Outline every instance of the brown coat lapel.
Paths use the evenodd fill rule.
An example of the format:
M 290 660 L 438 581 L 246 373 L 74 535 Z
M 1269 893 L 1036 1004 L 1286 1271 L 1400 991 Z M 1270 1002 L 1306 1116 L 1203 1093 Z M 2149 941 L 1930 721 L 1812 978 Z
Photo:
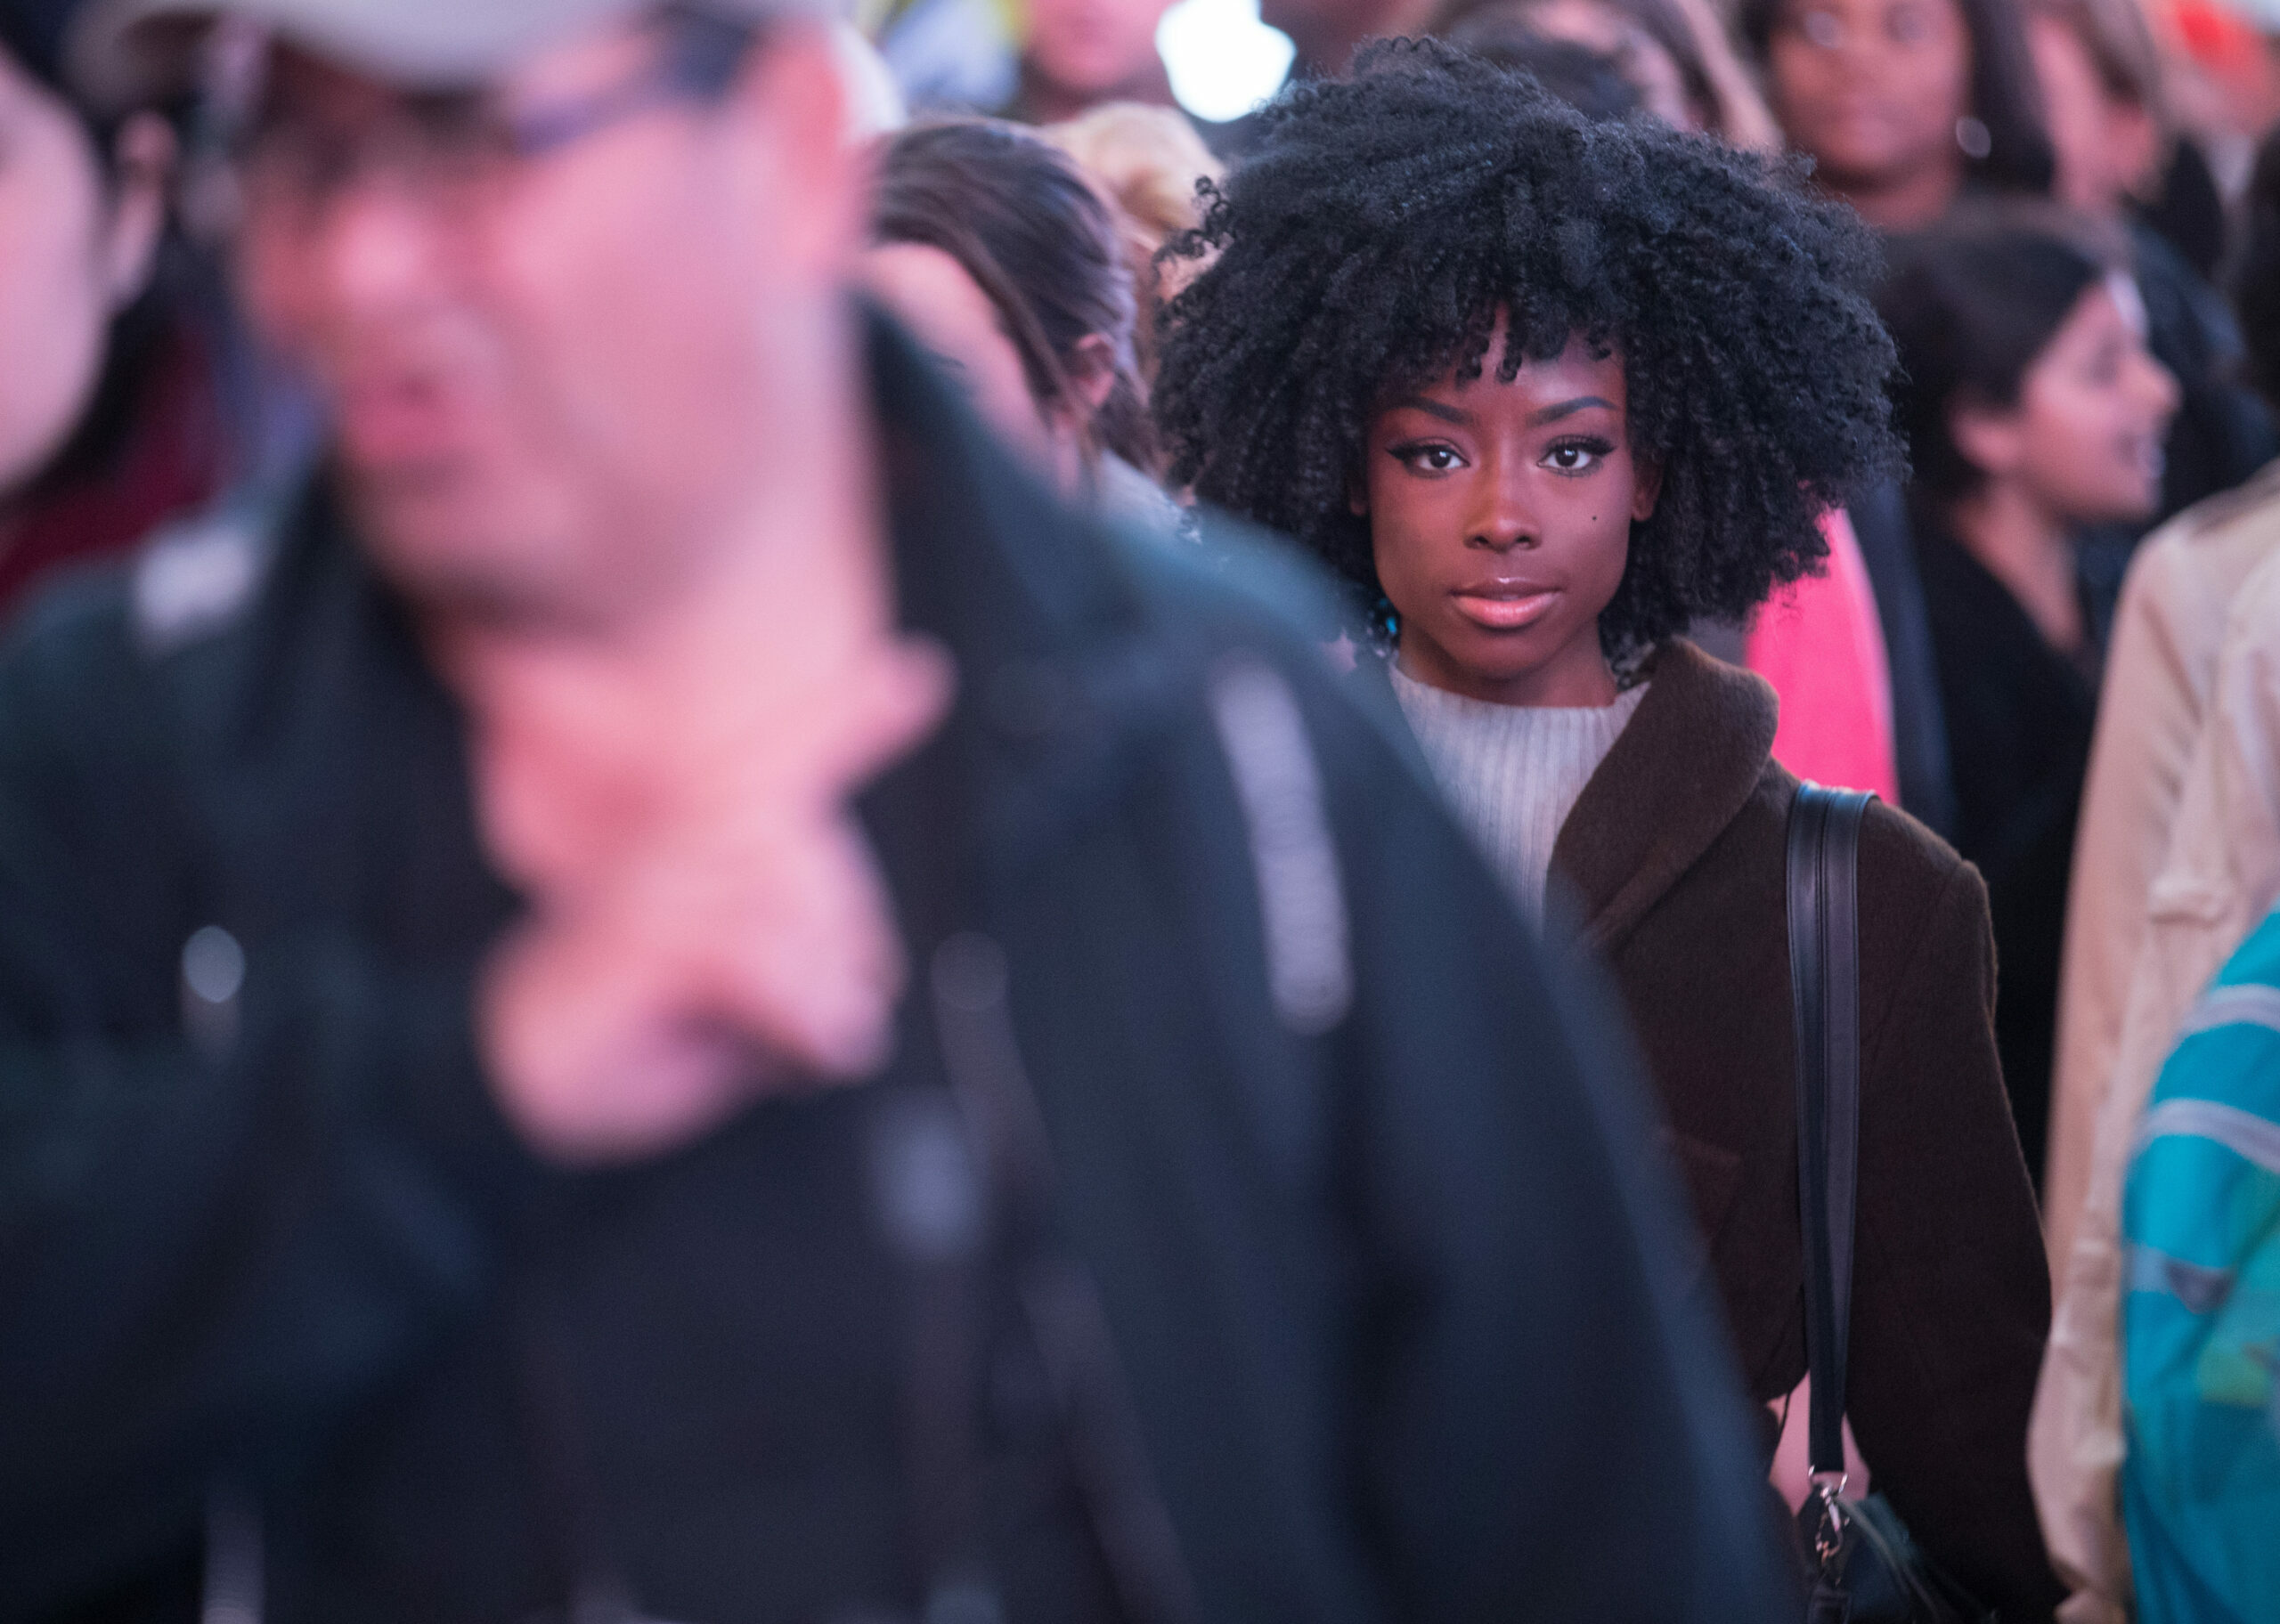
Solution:
M 1556 844 L 1552 863 L 1580 905 L 1584 943 L 1599 954 L 1612 955 L 1645 915 L 1718 840 L 1757 789 L 1770 762 L 1779 703 L 1771 686 L 1756 675 L 1714 661 L 1684 640 L 1673 640 L 1657 653 L 1649 672 L 1651 685 L 1634 718 L 1581 795 Z

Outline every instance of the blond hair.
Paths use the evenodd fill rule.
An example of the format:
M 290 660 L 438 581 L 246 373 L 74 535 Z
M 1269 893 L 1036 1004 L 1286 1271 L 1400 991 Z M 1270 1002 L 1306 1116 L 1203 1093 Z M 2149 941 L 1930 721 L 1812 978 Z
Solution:
M 1220 179 L 1224 171 L 1185 116 L 1173 109 L 1118 102 L 1094 108 L 1074 120 L 1045 127 L 1038 132 L 1071 158 L 1112 211 L 1141 308 L 1135 327 L 1135 349 L 1143 378 L 1153 379 L 1156 356 L 1155 313 L 1202 269 L 1199 262 L 1183 259 L 1160 264 L 1159 256 L 1168 239 L 1201 223 L 1198 181 Z

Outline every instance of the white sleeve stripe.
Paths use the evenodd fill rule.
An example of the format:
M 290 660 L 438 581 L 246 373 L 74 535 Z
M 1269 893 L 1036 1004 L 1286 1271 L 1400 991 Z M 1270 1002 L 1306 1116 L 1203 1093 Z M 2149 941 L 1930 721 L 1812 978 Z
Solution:
M 1270 991 L 1278 1014 L 1289 1028 L 1307 1035 L 1326 1032 L 1344 1019 L 1353 995 L 1348 921 L 1337 856 L 1324 808 L 1320 775 L 1296 699 L 1282 677 L 1256 657 L 1236 656 L 1221 664 L 1211 682 L 1209 701 L 1245 818 L 1259 891 Z

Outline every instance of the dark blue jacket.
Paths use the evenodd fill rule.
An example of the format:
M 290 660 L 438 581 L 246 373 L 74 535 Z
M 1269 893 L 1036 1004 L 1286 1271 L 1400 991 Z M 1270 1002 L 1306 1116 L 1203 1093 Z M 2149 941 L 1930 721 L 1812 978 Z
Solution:
M 1687 1240 L 1622 1043 L 1580 989 L 1556 998 L 1527 939 L 1383 726 L 1341 693 L 1280 603 L 1315 590 L 1274 564 L 1209 573 L 1070 519 L 991 449 L 899 339 L 878 333 L 871 354 L 904 617 L 955 654 L 961 697 L 949 724 L 862 800 L 918 974 L 891 1072 L 875 1086 L 766 1104 L 688 1150 L 634 1169 L 571 1177 L 526 1157 L 492 1106 L 470 1042 L 470 975 L 517 906 L 478 849 L 458 713 L 318 482 L 275 524 L 192 530 L 46 599 L 0 652 L 0 1614 L 157 1619 L 259 1577 L 271 1618 L 524 1620 L 615 1583 L 652 1617 L 698 1620 L 911 1617 L 949 1551 L 1017 1621 L 1193 1613 L 1202 1620 L 1769 1620 L 1788 1608 L 1722 1335 L 1680 1288 Z M 1028 1235 L 1008 1220 L 970 1268 L 908 1244 L 895 1136 L 974 1064 L 1033 1089 L 1054 1182 Z

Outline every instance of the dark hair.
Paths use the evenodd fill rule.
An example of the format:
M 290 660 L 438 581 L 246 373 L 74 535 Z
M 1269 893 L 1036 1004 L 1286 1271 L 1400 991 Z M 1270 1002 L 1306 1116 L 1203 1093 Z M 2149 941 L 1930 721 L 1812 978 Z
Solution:
M 1042 406 L 1071 399 L 1066 361 L 1081 339 L 1100 334 L 1114 346 L 1116 377 L 1110 395 L 1090 421 L 1088 449 L 1104 449 L 1150 472 L 1158 461 L 1131 345 L 1136 305 L 1131 277 L 1111 212 L 1070 158 L 1031 132 L 995 120 L 963 118 L 919 125 L 893 138 L 883 152 L 872 227 L 876 240 L 932 246 L 956 259 L 995 306 L 1022 359 L 1031 394 Z
M 1670 0 L 1600 0 L 1606 9 L 1633 21 L 1672 58 L 1679 71 L 1685 93 L 1708 126 L 1715 128 L 1722 102 L 1693 33 Z M 1429 32 L 1462 49 L 1499 61 L 1495 45 L 1515 29 L 1531 31 L 1527 14 L 1546 0 L 1447 0 L 1436 15 Z M 1559 94 L 1558 87 L 1547 81 L 1547 87 Z
M 2230 282 L 2246 352 L 2248 380 L 2280 410 L 2280 129 L 2276 129 L 2261 142 L 2243 201 L 2238 252 Z
M 1984 478 L 1954 443 L 1949 416 L 1957 404 L 1977 404 L 1999 410 L 2016 404 L 2024 378 L 2084 294 L 2118 267 L 2118 260 L 2080 225 L 2052 209 L 2020 204 L 1967 207 L 1937 226 L 1894 240 L 1890 277 L 1877 301 L 1899 350 L 1903 377 L 1896 394 L 1897 420 L 1909 441 L 1918 499 L 1936 509 L 1970 494 Z
M 1621 119 L 1642 110 L 1641 94 L 1613 57 L 1570 40 L 1549 37 L 1499 10 L 1479 12 L 1447 34 L 1448 43 L 1507 70 L 1528 73 L 1547 92 L 1590 119 Z
M 64 77 L 66 41 L 74 19 L 82 8 L 83 0 L 0 0 L 0 46 L 15 64 L 61 99 L 72 102 Z
M 1386 395 L 1458 366 L 1478 375 L 1499 313 L 1510 316 L 1501 377 L 1580 337 L 1623 356 L 1628 386 L 1628 434 L 1637 459 L 1662 475 L 1655 516 L 1633 528 L 1627 571 L 1600 625 L 1610 657 L 1624 661 L 1702 617 L 1738 619 L 1825 556 L 1820 514 L 1899 462 L 1887 419 L 1891 347 L 1865 294 L 1877 269 L 1876 241 L 1849 210 L 1811 196 L 1796 170 L 1646 121 L 1592 124 L 1526 79 L 1429 40 L 1365 46 L 1351 80 L 1294 87 L 1261 112 L 1255 155 L 1213 196 L 1206 223 L 1180 249 L 1220 256 L 1171 304 L 1155 403 L 1177 483 L 1299 540 L 1378 602 L 1370 526 L 1348 500 L 1371 416 Z
M 2041 116 L 2041 98 L 2020 13 L 2010 0 L 1953 0 L 1968 37 L 1971 65 L 1966 111 L 1986 127 L 1990 142 L 1984 158 L 1965 157 L 1966 175 L 1987 190 L 2040 196 L 2049 193 L 2056 173 L 2056 152 Z M 1762 67 L 1767 63 L 1772 36 L 1794 8 L 1810 0 L 1740 0 L 1736 22 Z

